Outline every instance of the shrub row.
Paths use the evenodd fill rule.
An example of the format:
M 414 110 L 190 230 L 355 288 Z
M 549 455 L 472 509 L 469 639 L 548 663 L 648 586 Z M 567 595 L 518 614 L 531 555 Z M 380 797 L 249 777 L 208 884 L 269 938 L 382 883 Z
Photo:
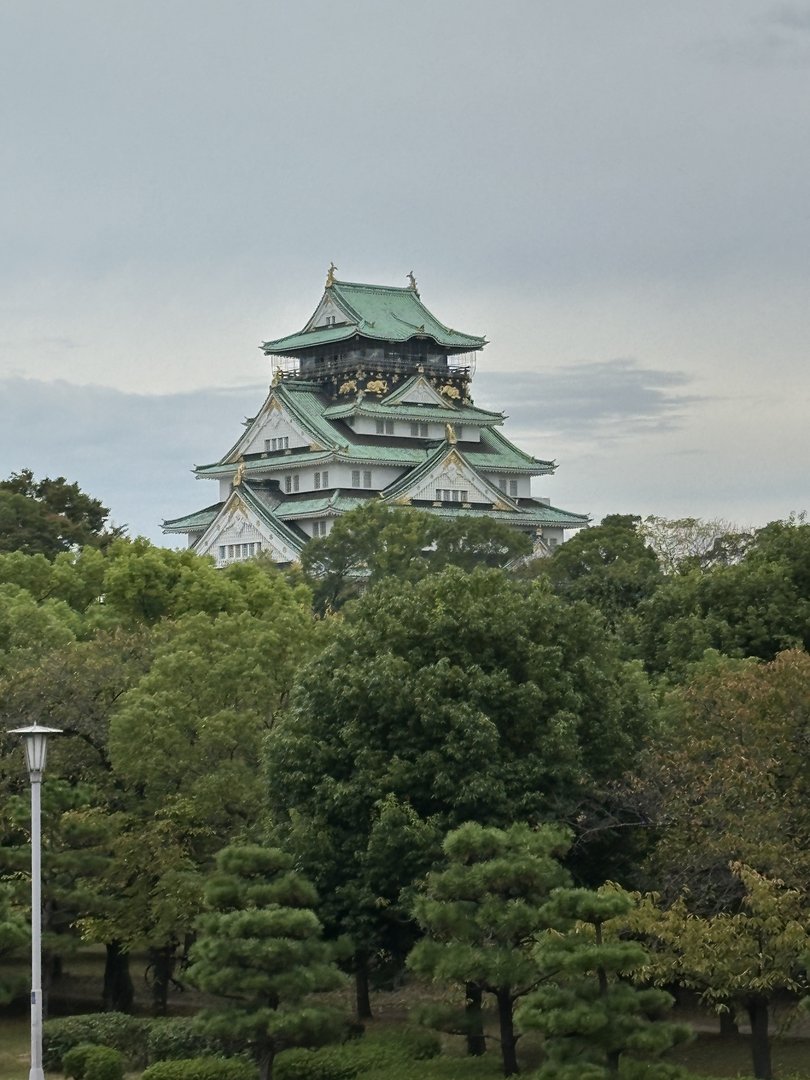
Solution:
M 426 1031 L 415 1030 L 383 1035 L 371 1035 L 336 1046 L 330 1046 L 315 1050 L 287 1050 L 277 1057 L 274 1069 L 274 1080 L 353 1080 L 377 1069 L 381 1075 L 391 1076 L 394 1068 L 436 1057 L 440 1049 L 439 1039 L 435 1034 Z
M 151 1065 L 143 1072 L 141 1080 L 256 1080 L 257 1068 L 253 1063 L 235 1058 L 229 1059 L 208 1056 L 189 1059 L 159 1061 Z
M 123 1056 L 119 1051 L 109 1047 L 82 1042 L 65 1053 L 63 1061 L 63 1071 L 68 1080 L 123 1080 L 124 1072 Z
M 207 1055 L 227 1055 L 228 1047 L 219 1039 L 199 1032 L 191 1020 L 184 1018 L 140 1018 L 118 1013 L 111 1012 L 79 1015 L 45 1021 L 43 1029 L 43 1063 L 45 1070 L 64 1071 L 63 1064 L 67 1052 L 83 1044 L 93 1044 L 115 1049 L 122 1054 L 126 1069 L 140 1069 L 152 1063 L 168 1059 L 195 1058 Z

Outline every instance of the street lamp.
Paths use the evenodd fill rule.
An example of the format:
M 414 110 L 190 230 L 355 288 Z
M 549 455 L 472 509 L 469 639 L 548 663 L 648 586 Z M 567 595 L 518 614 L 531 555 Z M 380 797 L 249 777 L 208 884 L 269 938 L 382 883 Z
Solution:
M 42 1065 L 42 1001 L 41 978 L 41 871 L 40 788 L 46 760 L 48 735 L 60 733 L 60 729 L 35 725 L 14 730 L 10 733 L 23 735 L 31 789 L 31 877 L 32 899 L 31 917 L 32 973 L 31 1006 L 31 1065 L 28 1080 L 45 1080 Z

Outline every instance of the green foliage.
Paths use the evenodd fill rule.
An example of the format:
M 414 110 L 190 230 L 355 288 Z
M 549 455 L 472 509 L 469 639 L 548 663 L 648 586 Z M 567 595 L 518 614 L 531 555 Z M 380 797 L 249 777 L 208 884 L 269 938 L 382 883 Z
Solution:
M 747 1010 L 752 1028 L 751 1045 L 755 1076 L 771 1080 L 769 1014 L 771 1003 L 786 996 L 799 997 L 809 994 L 810 986 L 803 958 L 810 953 L 810 908 L 805 891 L 787 887 L 782 881 L 767 878 L 744 864 L 734 863 L 730 869 L 742 885 L 743 895 L 740 909 L 701 917 L 690 911 L 688 895 L 665 908 L 654 893 L 644 897 L 630 926 L 635 932 L 646 935 L 653 949 L 648 962 L 638 973 L 640 978 L 660 985 L 675 981 L 700 993 L 702 1000 L 720 1010 L 734 1003 Z
M 495 996 L 498 1008 L 504 1076 L 517 1072 L 516 1045 L 513 1016 L 515 1003 L 536 987 L 540 971 L 535 954 L 536 939 L 548 923 L 546 912 L 551 892 L 568 883 L 568 875 L 558 861 L 570 844 L 570 834 L 549 824 L 533 830 L 525 825 L 514 825 L 506 830 L 489 828 L 470 822 L 449 833 L 443 843 L 446 867 L 428 874 L 423 893 L 413 903 L 414 916 L 426 934 L 408 956 L 408 967 L 435 980 L 460 986 L 471 983 Z
M 369 1071 L 394 1076 L 398 1070 L 406 1067 L 426 1070 L 439 1053 L 440 1045 L 437 1036 L 416 1030 L 394 1033 L 364 1036 L 337 1046 L 326 1047 L 318 1050 L 288 1050 L 279 1055 L 275 1065 L 274 1080 L 352 1080 L 356 1077 L 365 1077 Z
M 200 1031 L 193 1020 L 185 1017 L 157 1017 L 150 1022 L 146 1035 L 146 1054 L 149 1062 L 198 1057 L 211 1054 L 223 1056 L 225 1049 L 223 1040 Z
M 9 970 L 5 962 L 30 941 L 28 921 L 21 909 L 14 904 L 12 884 L 0 881 L 0 966 L 0 1006 L 8 1003 L 25 984 L 25 977 Z
M 365 588 L 389 577 L 412 582 L 452 565 L 469 571 L 478 566 L 504 566 L 513 559 L 531 552 L 531 541 L 526 535 L 489 519 L 465 516 L 449 519 L 411 509 L 393 508 L 378 500 L 371 501 L 339 518 L 326 538 L 311 540 L 303 550 L 301 560 L 306 576 L 313 582 L 316 604 L 321 611 L 337 609 Z
M 62 1071 L 68 1080 L 84 1080 L 87 1059 L 89 1052 L 95 1049 L 97 1044 L 86 1042 L 74 1046 L 63 1055 L 62 1064 Z
M 319 1044 L 337 1036 L 341 1018 L 331 1010 L 306 1003 L 310 994 L 340 986 L 342 979 L 331 959 L 331 951 L 321 939 L 321 926 L 312 909 L 316 896 L 311 884 L 293 869 L 293 858 L 278 849 L 233 845 L 217 855 L 217 872 L 206 884 L 206 900 L 211 912 L 199 917 L 199 935 L 193 949 L 188 979 L 207 992 L 227 998 L 231 1004 L 205 1011 L 202 1020 L 203 1030 L 228 1038 L 250 1049 L 259 1064 L 262 1080 L 271 1075 L 274 1055 L 287 1046 Z
M 649 1080 L 660 1080 L 671 1075 L 671 1067 L 654 1060 L 691 1035 L 688 1027 L 665 1022 L 674 1001 L 668 993 L 655 988 L 633 986 L 628 980 L 649 961 L 645 949 L 637 942 L 619 937 L 634 904 L 633 897 L 614 887 L 599 890 L 559 889 L 546 907 L 546 918 L 558 928 L 538 939 L 534 956 L 543 974 L 543 982 L 518 1009 L 517 1022 L 523 1030 L 538 1029 L 544 1034 L 545 1061 L 537 1080 L 577 1080 L 585 1075 L 593 1080 L 607 1080 L 616 1074 L 621 1061 L 637 1059 L 644 1063 L 640 1074 Z
M 322 915 L 331 935 L 348 934 L 358 950 L 398 952 L 409 944 L 399 890 L 427 871 L 438 852 L 439 835 L 469 819 L 505 826 L 516 820 L 538 821 L 574 815 L 590 792 L 631 765 L 649 714 L 646 681 L 635 666 L 622 663 L 599 615 L 583 604 L 569 605 L 553 595 L 546 582 L 516 582 L 497 571 L 478 569 L 470 575 L 453 567 L 411 585 L 385 580 L 345 610 L 329 645 L 299 675 L 288 710 L 272 728 L 265 743 L 269 798 L 278 829 L 318 885 Z
M 103 1046 L 93 1046 L 87 1051 L 84 1061 L 84 1080 L 123 1080 L 124 1072 L 124 1060 L 121 1052 L 111 1047 Z
M 358 1080 L 492 1080 L 501 1074 L 491 1057 L 467 1058 L 436 1057 L 429 1061 L 416 1062 L 408 1061 L 373 1067 L 361 1073 Z
M 236 1058 L 198 1057 L 197 1058 L 161 1061 L 155 1063 L 146 1068 L 140 1080 L 257 1080 L 257 1070 L 255 1064 Z
M 46 1070 L 61 1071 L 64 1055 L 73 1048 L 83 1043 L 88 1043 L 117 1049 L 132 1068 L 144 1064 L 144 1037 L 149 1021 L 124 1014 L 110 1012 L 78 1015 L 44 1021 L 43 1030 L 43 1065 Z
M 781 654 L 771 663 L 740 662 L 709 656 L 686 685 L 668 695 L 666 726 L 650 744 L 638 781 L 649 819 L 661 825 L 661 838 L 651 857 L 649 871 L 658 888 L 670 902 L 688 888 L 692 910 L 704 914 L 735 907 L 742 895 L 740 877 L 729 873 L 729 862 L 741 861 L 804 890 L 810 890 L 810 858 L 804 838 L 810 833 L 810 781 L 806 765 L 806 748 L 810 732 L 807 703 L 810 698 L 810 654 L 795 650 Z
M 552 558 L 538 565 L 538 571 L 547 574 L 558 594 L 571 601 L 586 601 L 599 609 L 614 629 L 620 628 L 631 612 L 659 586 L 662 576 L 657 557 L 639 530 L 639 517 L 613 515 L 605 518 L 599 526 L 583 529 L 556 550 Z
M 638 608 L 634 631 L 637 651 L 650 671 L 683 681 L 692 665 L 700 660 L 707 649 L 715 649 L 728 656 L 771 660 L 781 651 L 810 646 L 810 525 L 801 518 L 772 523 L 757 532 L 753 542 L 738 561 L 717 565 L 705 572 L 697 569 L 671 576 Z
M 36 479 L 29 468 L 0 481 L 0 552 L 19 551 L 29 554 L 42 554 L 50 558 L 61 552 L 86 545 L 103 546 L 124 530 L 118 528 L 108 529 L 109 510 L 99 501 L 84 494 L 76 483 L 69 484 L 64 477 Z

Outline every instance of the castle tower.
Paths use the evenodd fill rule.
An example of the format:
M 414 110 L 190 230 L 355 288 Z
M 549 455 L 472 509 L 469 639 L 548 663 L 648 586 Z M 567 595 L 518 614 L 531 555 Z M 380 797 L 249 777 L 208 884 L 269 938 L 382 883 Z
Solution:
M 217 462 L 195 467 L 196 476 L 218 482 L 218 500 L 203 510 L 163 522 L 164 533 L 186 533 L 190 547 L 223 565 L 267 551 L 279 563 L 293 562 L 309 539 L 328 534 L 336 518 L 373 497 L 397 506 L 407 505 L 444 516 L 484 515 L 531 534 L 539 551 L 548 552 L 564 539 L 564 531 L 585 526 L 589 517 L 559 509 L 531 495 L 531 477 L 554 473 L 555 463 L 536 459 L 517 448 L 501 433 L 504 415 L 475 407 L 470 393 L 476 355 L 486 344 L 485 338 L 459 332 L 440 323 L 422 303 L 413 274 L 404 288 L 338 281 L 332 266 L 318 307 L 300 332 L 262 344 L 265 354 L 273 359 L 274 376 L 268 396 L 235 445 Z

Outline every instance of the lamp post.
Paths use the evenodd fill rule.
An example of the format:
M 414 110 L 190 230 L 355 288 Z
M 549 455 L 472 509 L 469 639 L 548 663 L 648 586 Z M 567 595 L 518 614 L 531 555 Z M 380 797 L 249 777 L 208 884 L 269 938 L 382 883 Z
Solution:
M 31 877 L 32 899 L 31 917 L 32 973 L 31 1006 L 31 1065 L 28 1080 L 45 1080 L 42 1065 L 42 1000 L 41 977 L 41 831 L 40 788 L 46 760 L 48 735 L 60 733 L 60 729 L 35 725 L 14 730 L 10 733 L 23 735 L 28 770 L 31 786 Z

